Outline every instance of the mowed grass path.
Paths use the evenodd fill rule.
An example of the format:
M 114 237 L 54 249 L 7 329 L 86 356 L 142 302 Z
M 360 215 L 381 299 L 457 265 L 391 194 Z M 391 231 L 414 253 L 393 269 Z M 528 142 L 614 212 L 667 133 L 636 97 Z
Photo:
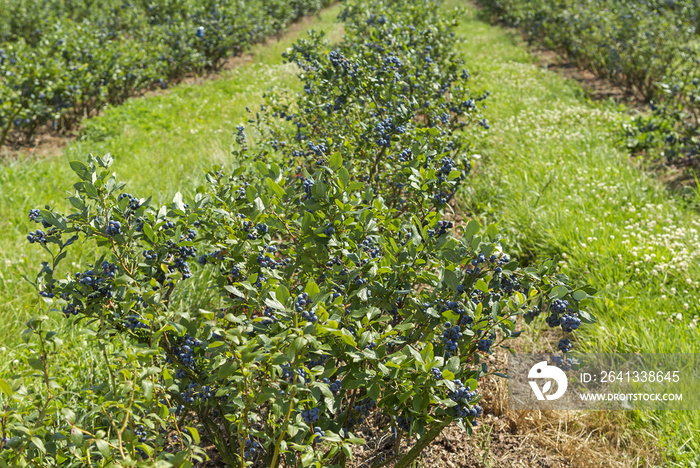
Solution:
M 491 128 L 474 175 L 462 194 L 461 205 L 486 223 L 497 221 L 506 235 L 506 246 L 525 262 L 557 257 L 565 262 L 563 269 L 577 283 L 590 283 L 600 291 L 593 311 L 600 323 L 580 330 L 578 348 L 603 352 L 700 353 L 698 282 L 700 278 L 700 220 L 697 214 L 684 208 L 653 175 L 638 169 L 617 145 L 614 132 L 626 113 L 614 104 L 591 103 L 578 84 L 539 67 L 516 33 L 479 21 L 477 11 L 464 2 L 450 1 L 449 5 L 467 7 L 459 32 L 467 39 L 461 46 L 476 84 L 491 91 L 487 112 Z M 698 411 L 636 414 L 630 420 L 630 429 L 652 434 L 668 455 L 670 466 L 689 466 L 691 459 L 700 464 L 700 416 Z
M 109 152 L 115 156 L 113 168 L 119 180 L 127 182 L 125 191 L 139 197 L 153 196 L 156 202 L 169 202 L 178 190 L 186 192 L 204 183 L 203 170 L 220 163 L 231 163 L 230 150 L 236 125 L 246 123 L 248 105 L 253 113 L 263 100 L 263 94 L 272 88 L 297 90 L 299 85 L 294 64 L 282 64 L 282 54 L 295 40 L 306 35 L 308 28 L 326 32 L 331 39 L 338 39 L 342 33 L 342 27 L 335 21 L 340 8 L 336 5 L 322 11 L 318 17 L 304 22 L 302 27 L 295 25 L 280 40 L 257 46 L 251 52 L 251 63 L 221 73 L 217 79 L 197 84 L 177 86 L 160 95 L 133 99 L 118 107 L 107 109 L 101 117 L 84 122 L 86 138 L 71 143 L 60 156 L 30 160 L 19 158 L 12 162 L 0 162 L 0 346 L 14 347 L 28 317 L 41 311 L 36 292 L 21 276 L 34 277 L 46 255 L 43 250 L 26 242 L 26 234 L 40 226 L 28 221 L 27 210 L 48 204 L 54 207 L 67 207 L 66 194 L 77 180 L 68 163 L 73 160 L 84 160 L 88 154 L 102 155 Z M 78 271 L 82 259 L 73 258 Z

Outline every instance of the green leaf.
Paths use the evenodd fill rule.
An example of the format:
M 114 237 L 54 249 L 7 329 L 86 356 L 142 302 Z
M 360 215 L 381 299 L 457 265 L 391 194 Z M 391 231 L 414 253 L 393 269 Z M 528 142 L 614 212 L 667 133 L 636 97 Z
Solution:
M 104 458 L 108 458 L 109 456 L 109 452 L 110 452 L 108 443 L 104 440 L 102 439 L 98 439 L 94 441 L 97 448 L 100 453 Z
M 475 220 L 471 220 L 467 225 L 464 232 L 464 236 L 469 242 L 479 230 L 480 228 L 480 224 Z
M 586 292 L 581 290 L 577 290 L 579 291 L 575 291 L 572 295 L 573 299 L 579 302 L 586 298 L 588 296 Z
M 5 380 L 4 379 L 0 379 L 0 391 L 6 395 L 7 397 L 11 397 L 13 394 L 12 386 Z
M 318 286 L 315 281 L 311 280 L 307 283 L 307 284 L 304 290 L 304 292 L 308 293 L 311 298 L 312 298 L 321 292 Z
M 265 182 L 270 190 L 276 195 L 281 198 L 285 196 L 285 192 L 283 188 L 273 180 L 271 178 L 267 178 Z
M 91 173 L 87 166 L 83 163 L 79 161 L 72 161 L 69 163 L 71 168 L 82 180 L 87 181 L 91 181 Z
M 200 436 L 198 431 L 196 428 L 189 426 L 188 425 L 187 429 L 190 433 L 196 445 L 200 443 Z
M 265 206 L 261 198 L 260 197 L 256 197 L 254 201 L 254 205 L 256 210 L 260 212 L 264 211 L 265 210 Z
M 183 201 L 183 195 L 178 191 L 175 195 L 173 199 L 173 203 L 175 207 L 175 209 L 182 211 L 186 210 L 185 209 Z
M 147 238 L 154 244 L 156 239 L 154 231 L 148 222 L 144 222 L 143 225 L 143 231 Z
M 311 452 L 306 452 L 302 457 L 301 462 L 303 467 L 311 466 L 314 460 L 314 455 L 313 451 L 309 451 Z
M 559 285 L 553 288 L 548 296 L 553 299 L 560 299 L 564 297 L 568 294 L 568 289 L 564 286 Z
M 329 160 L 330 168 L 336 171 L 342 166 L 343 160 L 342 162 L 342 157 L 340 152 L 336 152 L 332 154 L 331 154 L 329 158 Z
M 445 283 L 449 286 L 451 290 L 457 292 L 459 284 L 459 280 L 455 272 L 448 269 L 444 269 L 443 274 Z
M 350 177 L 349 173 L 345 167 L 341 167 L 338 172 L 338 174 L 340 178 L 340 184 L 341 188 L 345 189 L 348 185 L 350 178 Z
M 496 224 L 493 224 L 489 225 L 486 231 L 486 234 L 493 240 L 495 240 L 495 238 L 498 233 L 498 229 Z
M 579 309 L 578 314 L 583 322 L 587 324 L 591 324 L 596 323 L 597 320 L 585 310 L 580 310 Z
M 71 432 L 70 438 L 73 444 L 79 447 L 82 445 L 84 438 L 83 439 L 83 434 L 77 429 L 73 429 Z
M 460 364 L 460 360 L 458 356 L 452 356 L 448 361 L 445 367 L 445 370 L 447 370 L 453 373 L 453 374 L 457 374 L 459 370 Z
M 147 403 L 151 403 L 153 395 L 154 385 L 150 380 L 143 380 L 142 383 L 144 397 Z
M 44 444 L 42 440 L 35 436 L 30 438 L 31 441 L 37 448 L 39 450 L 43 453 L 46 454 L 46 450 Z
M 286 303 L 290 296 L 290 294 L 287 288 L 282 284 L 281 283 L 275 291 L 276 299 L 283 304 L 287 304 Z

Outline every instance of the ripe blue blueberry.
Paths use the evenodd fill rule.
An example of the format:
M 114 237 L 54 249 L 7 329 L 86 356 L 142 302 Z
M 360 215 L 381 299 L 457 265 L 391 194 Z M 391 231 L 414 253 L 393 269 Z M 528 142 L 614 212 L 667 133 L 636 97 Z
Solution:
M 110 220 L 106 229 L 106 234 L 110 236 L 114 236 L 121 233 L 121 225 L 120 221 Z
M 574 330 L 578 329 L 582 321 L 577 317 L 571 314 L 566 314 L 561 317 L 561 325 L 562 329 L 566 332 L 571 332 Z
M 493 344 L 493 340 L 489 338 L 490 339 L 480 339 L 477 344 L 477 349 L 484 352 L 489 352 L 490 348 Z
M 558 344 L 558 349 L 565 353 L 569 351 L 573 348 L 573 344 L 569 341 L 571 340 L 567 338 L 565 339 L 561 339 Z

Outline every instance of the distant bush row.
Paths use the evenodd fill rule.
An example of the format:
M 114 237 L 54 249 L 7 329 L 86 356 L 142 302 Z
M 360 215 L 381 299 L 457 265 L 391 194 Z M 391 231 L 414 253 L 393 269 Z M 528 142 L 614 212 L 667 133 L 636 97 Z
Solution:
M 169 81 L 186 73 L 218 69 L 228 56 L 240 54 L 254 44 L 282 30 L 299 17 L 317 11 L 331 0 L 77 0 L 0 0 L 0 144 L 29 145 L 39 129 L 58 131 L 72 129 L 83 118 L 95 114 L 107 104 L 118 104 L 141 90 L 154 86 L 165 87 Z
M 698 81 L 700 74 L 700 2 L 696 0 L 656 0 L 642 1 L 620 0 L 480 0 L 479 2 L 493 18 L 519 28 L 526 33 L 530 41 L 537 41 L 569 58 L 575 64 L 615 83 L 637 99 L 650 103 L 652 114 L 638 117 L 624 127 L 626 142 L 630 150 L 663 157 L 667 162 L 682 163 L 689 160 L 697 162 L 700 149 L 700 106 Z

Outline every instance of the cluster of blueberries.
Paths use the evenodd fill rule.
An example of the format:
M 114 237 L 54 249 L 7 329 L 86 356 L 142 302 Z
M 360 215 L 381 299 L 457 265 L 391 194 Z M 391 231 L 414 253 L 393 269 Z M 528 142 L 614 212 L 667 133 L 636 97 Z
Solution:
M 456 416 L 459 419 L 470 417 L 476 418 L 482 414 L 482 408 L 478 405 L 473 406 L 475 407 L 470 408 L 460 405 L 464 402 L 469 402 L 477 396 L 477 393 L 467 389 L 459 379 L 454 379 L 453 383 L 457 390 L 448 392 L 448 398 L 459 404 L 454 407 Z M 472 420 L 472 425 L 476 426 L 478 424 L 476 420 Z
M 271 255 L 273 255 L 277 252 L 277 248 L 274 246 L 269 246 L 265 245 L 260 251 L 257 257 L 257 261 L 260 266 L 265 268 L 276 269 L 285 265 L 284 261 L 279 262 L 275 260 Z
M 172 352 L 182 364 L 191 369 L 195 369 L 194 348 L 202 346 L 202 342 L 188 334 L 183 337 L 181 344 L 178 346 L 174 346 Z M 186 376 L 186 374 L 182 369 L 178 369 L 177 373 L 177 377 L 182 378 Z M 173 362 L 170 356 L 166 356 L 166 363 L 171 363 Z
M 98 297 L 108 298 L 112 297 L 111 285 L 106 280 L 106 278 L 113 278 L 117 270 L 117 266 L 106 261 L 102 262 L 102 269 L 103 275 L 97 275 L 94 270 L 89 269 L 82 273 L 75 273 L 75 278 L 81 285 L 89 287 L 92 290 L 88 293 L 88 297 L 93 298 Z
M 562 351 L 563 353 L 567 353 L 569 351 L 573 348 L 573 345 L 568 337 L 564 339 L 561 339 L 558 344 L 558 349 Z
M 381 147 L 387 148 L 391 147 L 392 135 L 399 135 L 405 133 L 405 126 L 401 125 L 394 125 L 393 119 L 391 117 L 387 117 L 376 125 L 374 130 L 377 135 L 376 142 Z
M 109 221 L 105 231 L 108 236 L 115 236 L 119 234 L 121 234 L 121 226 L 122 228 L 121 222 L 111 219 Z
M 128 198 L 128 204 L 127 206 L 130 210 L 135 211 L 141 206 L 139 199 L 135 198 L 131 194 L 127 193 L 123 193 L 119 195 L 118 200 L 119 201 L 124 200 L 122 199 Z
M 400 415 L 396 420 L 396 424 L 397 428 L 405 432 L 409 432 L 410 430 L 410 426 L 412 421 L 410 417 L 407 417 L 403 415 Z
M 28 215 L 29 219 L 34 222 L 37 223 L 41 222 L 42 226 L 47 229 L 51 227 L 51 224 L 42 219 L 40 215 L 40 210 L 38 209 L 30 209 Z
M 289 383 L 296 383 L 302 380 L 305 383 L 310 383 L 312 379 L 307 373 L 304 368 L 292 369 L 289 364 L 283 364 L 282 367 L 283 371 L 282 375 L 282 379 Z
M 503 276 L 501 280 L 500 286 L 500 290 L 506 294 L 510 294 L 515 291 L 520 291 L 520 284 L 517 278 L 510 276 Z
M 457 418 L 461 419 L 469 417 L 478 418 L 482 413 L 482 409 L 478 404 L 471 408 L 458 406 L 455 406 L 455 413 Z M 475 419 L 472 419 L 471 423 L 473 426 L 477 426 L 479 422 Z
M 376 407 L 376 401 L 369 398 L 365 398 L 352 407 L 352 413 L 350 417 L 347 422 L 348 427 L 352 427 L 356 424 L 362 424 L 366 418 L 370 415 L 370 411 Z
M 477 349 L 480 351 L 488 353 L 490 350 L 490 348 L 493 344 L 493 339 L 495 338 L 492 334 L 489 338 L 481 339 L 477 342 Z
M 453 383 L 456 389 L 456 390 L 448 393 L 448 398 L 459 404 L 462 400 L 466 400 L 468 402 L 478 394 L 476 392 L 472 392 L 467 389 L 459 379 L 454 379 Z
M 547 324 L 551 327 L 561 326 L 562 329 L 566 332 L 571 332 L 579 328 L 581 321 L 574 313 L 571 309 L 568 309 L 568 301 L 560 299 L 555 299 L 550 306 L 550 310 L 551 314 L 546 319 Z
M 436 226 L 437 230 L 431 229 L 427 230 L 428 235 L 432 237 L 439 237 L 447 233 L 448 230 L 454 227 L 453 221 L 449 221 L 439 220 Z
M 46 242 L 46 233 L 43 231 L 39 229 L 35 230 L 37 231 L 31 232 L 27 235 L 27 240 L 31 243 L 40 243 L 45 244 Z
M 445 345 L 445 357 L 448 358 L 457 351 L 458 347 L 458 341 L 462 338 L 463 334 L 459 325 L 453 325 L 448 321 L 445 325 L 445 329 L 442 334 L 441 337 Z
M 529 319 L 533 319 L 540 315 L 541 314 L 541 310 L 538 306 L 534 306 L 524 314 L 524 318 L 525 317 Z
M 330 389 L 334 396 L 335 395 L 336 395 L 341 391 L 342 387 L 342 381 L 338 379 L 331 383 L 330 379 L 328 378 L 323 378 L 322 381 L 327 384 L 328 384 Z
M 138 442 L 141 443 L 145 443 L 147 440 L 147 433 L 143 425 L 138 425 L 132 431 L 129 425 L 126 430 L 132 432 L 135 437 L 137 437 Z
M 410 148 L 409 149 L 405 149 L 400 152 L 398 158 L 398 162 L 403 163 L 412 160 L 413 156 L 413 152 Z
M 261 321 L 262 326 L 263 325 L 267 325 L 267 326 L 271 325 L 277 321 L 277 317 L 276 317 L 272 308 L 266 306 L 263 312 L 263 316 L 266 318 Z
M 312 198 L 311 189 L 315 183 L 315 181 L 311 178 L 304 178 L 302 185 L 302 189 L 306 194 L 306 198 L 308 199 Z
M 258 441 L 250 439 L 246 439 L 244 443 L 245 447 L 244 453 L 244 457 L 247 461 L 255 457 L 261 447 Z
M 308 145 L 309 151 L 314 154 L 318 156 L 322 156 L 328 153 L 328 146 L 324 143 L 322 143 L 316 144 L 310 141 L 309 140 Z
M 46 243 L 46 233 L 38 228 L 35 232 L 30 232 L 27 236 L 27 240 L 31 243 Z M 28 215 L 29 219 L 37 223 L 41 222 L 42 226 L 47 229 L 51 227 L 51 224 L 41 218 L 40 211 L 39 209 L 30 209 Z M 48 205 L 46 208 L 49 209 Z
M 243 151 L 247 150 L 247 141 L 245 133 L 245 129 L 243 125 L 238 125 L 236 128 L 236 135 L 237 143 L 242 147 Z M 245 189 L 243 195 L 244 197 L 245 195 Z
M 319 319 L 314 312 L 305 310 L 307 306 L 311 305 L 311 300 L 308 293 L 304 292 L 295 297 L 295 307 L 296 311 L 302 313 L 302 318 L 308 322 L 315 322 Z
M 320 408 L 315 407 L 311 409 L 306 409 L 301 411 L 301 415 L 303 419 L 306 424 L 311 425 L 315 424 L 319 420 L 320 412 Z
M 360 246 L 365 253 L 367 253 L 370 258 L 375 259 L 380 259 L 382 255 L 380 247 L 376 244 L 376 240 L 370 237 L 369 237 L 360 242 Z
M 567 371 L 571 369 L 573 364 L 571 360 L 571 359 L 560 356 L 559 356 L 554 355 L 552 359 L 555 365 L 565 371 Z
M 149 327 L 144 323 L 135 315 L 131 315 L 125 318 L 125 324 L 127 328 L 133 331 L 140 329 L 146 329 Z
M 313 442 L 315 443 L 322 440 L 325 436 L 325 432 L 318 426 L 316 426 L 315 428 L 314 426 Z

